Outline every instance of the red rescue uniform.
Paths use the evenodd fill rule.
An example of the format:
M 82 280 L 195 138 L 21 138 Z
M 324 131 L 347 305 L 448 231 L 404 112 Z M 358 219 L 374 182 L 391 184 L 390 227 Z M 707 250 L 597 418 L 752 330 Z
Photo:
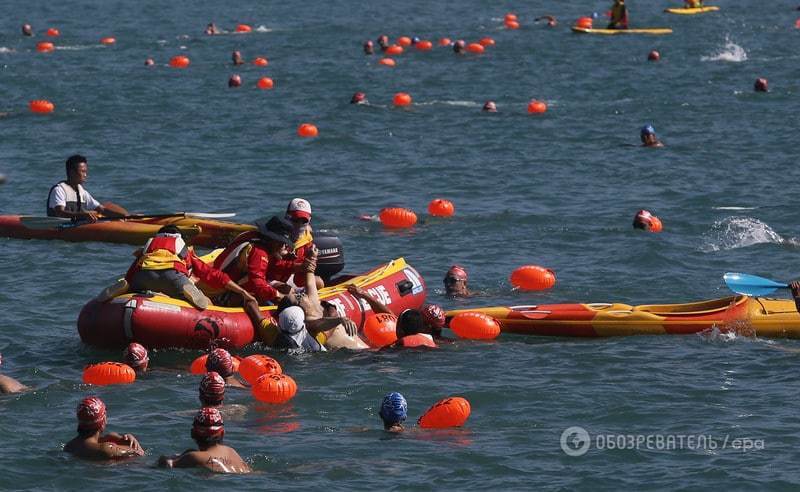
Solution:
M 239 235 L 215 260 L 214 266 L 228 275 L 231 279 L 253 295 L 261 305 L 274 300 L 278 291 L 270 285 L 267 279 L 267 273 L 270 266 L 270 260 L 269 255 L 260 241 L 260 234 L 256 231 L 251 231 Z

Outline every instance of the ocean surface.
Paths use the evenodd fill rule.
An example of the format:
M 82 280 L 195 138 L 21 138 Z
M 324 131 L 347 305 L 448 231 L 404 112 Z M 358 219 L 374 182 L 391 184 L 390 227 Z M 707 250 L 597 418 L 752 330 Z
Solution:
M 500 1 L 361 3 L 337 0 L 297 2 L 64 1 L 5 2 L 0 27 L 0 120 L 0 213 L 44 214 L 48 188 L 64 177 L 64 159 L 76 152 L 89 157 L 89 189 L 100 201 L 112 200 L 136 212 L 233 211 L 241 222 L 282 212 L 297 195 L 312 201 L 315 229 L 332 231 L 344 241 L 348 272 L 361 272 L 401 255 L 426 278 L 429 300 L 448 308 L 569 302 L 667 303 L 726 297 L 723 272 L 741 271 L 786 281 L 799 277 L 798 136 L 800 82 L 796 1 L 714 2 L 722 11 L 698 16 L 668 16 L 661 11 L 672 3 L 630 0 L 631 27 L 672 27 L 673 36 L 576 36 L 568 26 L 580 16 L 608 10 L 611 1 L 510 2 Z M 198 351 L 162 350 L 151 354 L 151 372 L 133 385 L 98 388 L 80 384 L 83 365 L 122 356 L 82 345 L 75 326 L 82 305 L 127 269 L 133 246 L 0 239 L 0 370 L 35 389 L 16 396 L 0 396 L 0 490 L 128 490 L 132 488 L 328 490 L 553 489 L 588 490 L 797 489 L 800 439 L 798 363 L 800 342 L 719 335 L 573 339 L 503 335 L 492 343 L 461 341 L 431 352 L 333 353 L 297 356 L 272 353 L 299 385 L 298 396 L 287 406 L 258 405 L 248 393 L 229 391 L 227 401 L 248 407 L 242 418 L 226 421 L 226 440 L 259 472 L 249 476 L 214 476 L 198 470 L 155 469 L 157 457 L 190 448 L 191 411 L 197 407 L 197 379 L 186 370 Z M 76 403 L 87 394 L 99 394 L 109 406 L 109 430 L 136 434 L 147 457 L 111 466 L 82 462 L 61 451 L 74 434 Z M 362 53 L 361 44 L 382 35 L 497 41 L 482 55 L 456 56 L 450 48 L 405 52 L 390 69 Z M 465 427 L 447 432 L 421 431 L 413 423 L 431 404 L 448 395 L 465 396 L 473 411 Z M 401 391 L 409 401 L 409 432 L 385 435 L 377 414 L 381 398 L 388 391 Z M 559 282 L 548 292 L 513 291 L 507 277 L 524 263 L 554 269 Z M 376 213 L 389 203 L 412 207 L 421 219 L 411 231 L 390 232 L 357 216 Z M 672 448 L 598 449 L 608 436 L 705 436 Z M 443 295 L 441 279 L 454 262 L 466 267 L 475 297 L 455 301 Z M 590 434 L 593 446 L 582 457 L 567 456 L 559 442 L 565 430 L 576 425 Z M 633 231 L 630 222 L 638 209 L 649 209 L 664 222 L 662 234 Z M 452 219 L 431 219 L 425 211 L 431 198 L 452 199 L 457 213 Z M 639 128 L 652 123 L 666 148 L 639 148 Z M 202 32 L 210 20 L 227 31 L 244 22 L 254 28 L 250 34 L 207 36 Z M 231 51 L 269 58 L 269 67 L 231 66 Z M 49 26 L 61 29 L 54 53 L 40 54 L 34 49 Z M 57 108 L 51 115 L 33 115 L 26 107 L 31 99 L 49 99 Z M 304 121 L 319 126 L 319 138 L 299 139 L 295 130 Z M 548 102 L 547 114 L 528 116 L 525 105 L 533 98 Z M 392 94 L 410 92 L 412 107 L 392 108 Z M 187 70 L 172 69 L 167 62 L 178 53 L 191 57 Z M 254 84 L 261 75 L 275 79 L 275 89 L 261 92 Z M 518 14 L 522 29 L 503 29 L 506 12 Z M 770 93 L 753 93 L 756 77 L 769 78 Z M 552 30 L 534 17 L 555 14 L 561 22 Z M 370 105 L 349 105 L 355 91 L 366 92 Z M 485 114 L 480 107 L 489 99 L 497 101 L 498 114 Z M 228 76 L 240 73 L 243 87 L 228 89 Z M 34 25 L 35 38 L 20 36 L 23 22 Z M 645 59 L 654 48 L 663 56 L 656 64 Z M 104 35 L 117 38 L 113 47 L 98 44 Z

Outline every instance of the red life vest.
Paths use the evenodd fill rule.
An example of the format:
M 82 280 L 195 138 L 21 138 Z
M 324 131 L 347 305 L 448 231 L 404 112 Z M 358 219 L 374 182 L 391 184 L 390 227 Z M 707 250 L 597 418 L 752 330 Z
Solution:
M 173 269 L 188 276 L 189 270 L 185 261 L 188 255 L 188 249 L 180 234 L 175 234 L 161 233 L 150 239 L 145 245 L 139 263 L 140 269 L 145 270 L 160 270 Z
M 437 344 L 434 341 L 432 336 L 427 334 L 417 333 L 419 334 L 410 335 L 403 337 L 398 340 L 398 345 L 405 348 L 425 347 L 434 348 L 438 348 Z

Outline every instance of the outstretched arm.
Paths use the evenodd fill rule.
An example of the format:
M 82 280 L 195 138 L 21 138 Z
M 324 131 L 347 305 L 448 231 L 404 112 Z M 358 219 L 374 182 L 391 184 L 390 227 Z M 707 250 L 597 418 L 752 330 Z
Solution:
M 375 313 L 393 314 L 385 305 L 373 297 L 363 289 L 355 285 L 352 284 L 347 287 L 348 292 L 354 297 L 365 300 L 370 306 Z

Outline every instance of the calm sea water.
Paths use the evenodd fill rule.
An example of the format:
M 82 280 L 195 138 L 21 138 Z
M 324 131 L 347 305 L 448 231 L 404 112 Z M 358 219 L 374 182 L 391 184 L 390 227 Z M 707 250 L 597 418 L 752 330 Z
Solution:
M 607 10 L 609 2 L 405 2 L 400 5 L 330 1 L 185 5 L 154 2 L 69 2 L 7 2 L 0 25 L 1 111 L 0 170 L 9 180 L 0 189 L 0 213 L 43 213 L 48 188 L 63 177 L 63 161 L 74 152 L 89 156 L 91 193 L 138 211 L 235 211 L 242 221 L 280 212 L 293 196 L 307 197 L 314 206 L 316 228 L 332 230 L 344 240 L 349 271 L 357 272 L 402 255 L 428 279 L 430 300 L 449 308 L 553 302 L 681 302 L 729 295 L 720 280 L 724 271 L 741 271 L 787 280 L 799 276 L 796 208 L 798 77 L 796 2 L 718 2 L 721 12 L 688 18 L 661 14 L 669 2 L 630 1 L 636 27 L 673 27 L 673 36 L 609 38 L 573 35 L 567 27 L 576 17 Z M 226 422 L 227 438 L 259 473 L 248 477 L 213 477 L 197 472 L 153 469 L 157 456 L 187 449 L 198 380 L 185 370 L 197 352 L 161 351 L 152 355 L 153 372 L 130 387 L 91 388 L 79 383 L 83 365 L 121 356 L 81 345 L 74 324 L 81 306 L 127 267 L 133 247 L 3 239 L 0 260 L 0 346 L 4 372 L 36 388 L 27 394 L 0 398 L 0 488 L 19 490 L 152 487 L 214 491 L 221 486 L 293 489 L 487 489 L 510 488 L 628 489 L 797 488 L 797 354 L 776 350 L 772 341 L 710 335 L 582 340 L 503 336 L 492 343 L 459 342 L 435 352 L 335 353 L 297 357 L 275 354 L 301 389 L 289 406 L 265 406 L 231 390 L 227 400 L 248 406 L 243 418 Z M 110 466 L 79 462 L 60 451 L 73 434 L 75 404 L 88 393 L 98 393 L 109 405 L 109 430 L 136 433 L 148 453 L 142 460 Z M 393 389 L 408 397 L 412 421 L 442 396 L 463 395 L 472 403 L 473 414 L 464 429 L 387 436 L 381 431 L 376 409 L 383 394 Z M 361 43 L 384 33 L 433 39 L 494 37 L 497 44 L 482 56 L 457 56 L 447 49 L 402 54 L 392 70 L 361 52 Z M 704 449 L 596 450 L 596 435 L 711 436 Z M 355 218 L 392 202 L 414 207 L 423 219 L 413 231 L 396 234 Z M 514 268 L 533 262 L 556 270 L 559 284 L 545 293 L 513 292 L 506 278 Z M 443 297 L 440 278 L 452 263 L 464 264 L 480 297 L 456 301 Z M 571 425 L 585 428 L 594 446 L 582 457 L 566 456 L 558 440 Z M 633 232 L 629 224 L 639 208 L 651 209 L 665 224 L 660 235 Z M 454 200 L 458 214 L 448 221 L 426 218 L 424 208 L 435 196 Z M 212 20 L 225 29 L 244 21 L 255 28 L 251 35 L 203 36 L 203 27 Z M 652 122 L 667 147 L 659 150 L 638 148 L 638 128 Z M 55 53 L 39 54 L 33 49 L 50 25 L 62 30 Z M 233 49 L 271 61 L 267 68 L 230 66 Z M 53 100 L 56 113 L 43 117 L 27 113 L 27 100 Z M 391 96 L 400 90 L 412 94 L 415 104 L 405 111 L 391 108 Z M 524 108 L 531 97 L 548 101 L 547 114 L 529 117 Z M 299 139 L 294 132 L 303 121 L 319 126 L 319 139 Z M 502 18 L 509 10 L 519 14 L 522 30 L 502 30 Z M 177 53 L 192 58 L 188 70 L 170 69 L 166 62 Z M 548 13 L 560 17 L 560 27 L 550 30 L 532 19 Z M 752 83 L 760 76 L 770 79 L 770 94 L 753 94 Z M 258 91 L 254 82 L 264 74 L 275 79 L 274 91 Z M 370 106 L 347 104 L 354 91 L 366 91 Z M 497 100 L 499 114 L 483 114 L 479 109 L 486 99 Z M 36 38 L 19 36 L 22 22 L 34 24 Z M 237 72 L 244 86 L 228 90 L 227 78 Z M 651 48 L 661 51 L 659 64 L 645 61 Z M 102 36 L 116 36 L 116 46 L 99 46 Z M 750 443 L 759 449 L 734 449 L 733 440 Z

